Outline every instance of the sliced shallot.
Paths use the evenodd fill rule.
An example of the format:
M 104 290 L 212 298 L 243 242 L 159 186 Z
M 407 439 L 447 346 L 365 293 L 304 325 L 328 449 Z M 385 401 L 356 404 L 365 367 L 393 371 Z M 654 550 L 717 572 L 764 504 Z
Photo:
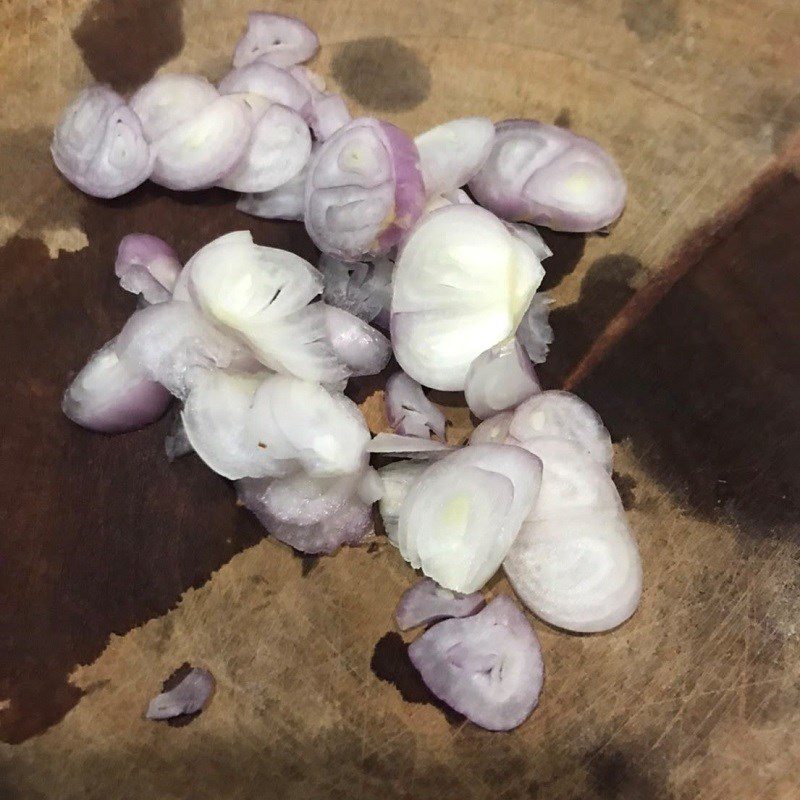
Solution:
M 238 94 L 252 94 L 261 96 L 273 103 L 278 103 L 301 114 L 310 101 L 310 95 L 305 86 L 288 72 L 273 64 L 258 61 L 234 70 L 224 77 L 219 84 L 219 90 L 223 95 Z
M 345 364 L 353 376 L 364 376 L 377 374 L 385 368 L 391 357 L 391 346 L 389 340 L 381 333 L 355 315 L 334 306 L 324 305 L 324 311 L 329 340 L 334 352 L 340 361 Z
M 323 254 L 319 262 L 319 268 L 324 277 L 325 284 L 323 294 L 325 302 L 354 314 L 366 322 L 373 322 L 383 328 L 388 328 L 392 272 L 394 265 L 388 258 L 380 258 L 371 263 L 353 262 L 345 262 L 331 256 Z
M 469 616 L 480 610 L 486 604 L 480 591 L 465 595 L 445 589 L 429 578 L 423 578 L 405 591 L 401 597 L 395 612 L 395 617 L 400 631 L 448 618 L 460 618 Z
M 510 228 L 514 234 L 523 240 L 533 251 L 539 260 L 543 261 L 552 256 L 553 252 L 546 243 L 538 230 L 532 225 L 524 223 L 508 223 Z
M 441 457 L 458 448 L 434 439 L 430 439 L 413 436 L 407 436 L 381 432 L 370 441 L 367 450 L 372 454 L 403 458 L 433 459 Z
M 391 463 L 381 468 L 377 471 L 382 481 L 383 487 L 383 493 L 378 502 L 379 510 L 388 538 L 394 546 L 398 546 L 397 534 L 400 509 L 405 498 L 412 486 L 428 466 L 426 462 L 418 460 L 404 460 Z
M 305 184 L 308 168 L 308 162 L 292 179 L 269 191 L 242 195 L 236 203 L 236 208 L 241 211 L 250 215 L 266 219 L 277 219 L 302 221 L 304 213 L 304 198 Z
M 317 141 L 323 142 L 352 120 L 349 110 L 343 98 L 338 94 L 325 91 L 325 82 L 323 78 L 304 66 L 294 66 L 289 71 L 309 92 L 310 100 L 303 110 L 304 117 L 310 126 Z
M 141 296 L 148 304 L 162 303 L 171 299 L 173 289 L 181 270 L 181 265 L 173 248 L 158 237 L 147 234 L 128 234 L 119 243 L 115 264 L 115 273 L 119 279 L 121 287 L 127 291 Z
M 432 433 L 444 442 L 446 421 L 444 413 L 427 398 L 419 384 L 403 372 L 399 370 L 388 379 L 385 390 L 385 399 L 387 420 L 399 435 L 429 438 Z
M 247 30 L 236 46 L 233 58 L 234 67 L 240 67 L 255 61 L 264 60 L 281 67 L 285 67 L 304 62 L 312 58 L 319 48 L 319 41 L 317 36 L 304 22 L 294 17 L 262 12 L 249 12 Z
M 409 646 L 409 656 L 425 683 L 437 697 L 478 725 L 490 730 L 510 730 L 520 725 L 535 710 L 544 680 L 544 668 L 539 641 L 528 620 L 510 597 L 503 595 L 493 599 L 480 613 L 461 619 L 449 619 L 435 625 Z
M 166 692 L 161 693 L 150 701 L 146 713 L 147 718 L 153 720 L 163 720 L 185 715 L 196 714 L 204 708 L 214 691 L 215 683 L 213 676 L 206 670 L 193 667 L 177 686 Z
M 552 328 L 549 322 L 549 307 L 552 301 L 546 293 L 536 293 L 533 297 L 530 304 L 517 329 L 516 336 L 534 364 L 539 364 L 545 361 L 554 337 Z
M 497 414 L 486 419 L 474 428 L 469 440 L 469 444 L 499 443 L 500 444 L 505 443 L 508 437 L 509 426 L 513 417 L 513 411 L 505 411 Z

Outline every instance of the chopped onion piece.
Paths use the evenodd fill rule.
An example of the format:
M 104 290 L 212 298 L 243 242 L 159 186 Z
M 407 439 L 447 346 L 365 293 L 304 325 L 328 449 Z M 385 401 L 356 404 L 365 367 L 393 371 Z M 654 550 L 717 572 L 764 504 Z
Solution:
M 140 122 L 120 95 L 105 86 L 95 85 L 82 91 L 64 112 L 55 129 L 51 147 L 51 154 L 57 168 L 69 181 L 86 193 L 96 197 L 111 198 L 125 194 L 144 182 L 150 175 L 153 168 L 153 154 L 144 136 Z
M 419 384 L 403 372 L 399 370 L 388 379 L 385 391 L 386 412 L 388 421 L 399 435 L 429 438 L 432 433 L 444 442 L 446 421 L 444 413 L 427 398 Z
M 366 467 L 361 477 L 357 490 L 358 497 L 365 503 L 371 506 L 375 503 L 380 501 L 384 494 L 384 486 L 381 478 L 377 471 L 372 467 Z
M 479 592 L 465 595 L 445 589 L 429 578 L 423 578 L 405 591 L 401 597 L 395 612 L 395 617 L 400 631 L 448 618 L 461 618 L 470 616 L 485 606 L 483 595 Z
M 508 223 L 510 228 L 514 234 L 523 240 L 529 246 L 540 261 L 543 261 L 552 256 L 553 252 L 546 243 L 540 233 L 534 226 L 524 223 Z
M 507 120 L 496 125 L 496 136 L 492 152 L 482 169 L 468 184 L 478 203 L 505 219 L 523 221 L 560 231 L 579 232 L 592 232 L 608 226 L 620 216 L 625 206 L 627 189 L 624 177 L 614 160 L 595 142 L 559 127 L 530 120 Z
M 420 155 L 420 164 L 427 195 L 442 195 L 455 190 L 464 185 L 475 176 L 489 157 L 495 136 L 494 124 L 486 117 L 469 117 L 450 121 L 433 128 L 418 136 L 414 140 Z
M 261 12 L 250 12 L 248 16 L 248 25 L 245 34 L 238 42 L 234 54 L 233 61 L 234 67 L 241 67 L 255 61 L 264 60 L 281 67 L 285 67 L 304 62 L 312 58 L 319 48 L 318 36 L 302 21 L 293 17 L 278 14 Z
M 153 720 L 163 720 L 185 715 L 196 714 L 204 708 L 213 693 L 215 685 L 213 676 L 206 669 L 192 668 L 179 684 L 170 690 L 160 694 L 150 701 L 146 714 L 147 718 Z
M 62 403 L 62 411 L 69 419 L 87 429 L 105 433 L 117 433 L 131 431 L 148 425 L 161 417 L 167 409 L 171 399 L 169 393 L 160 385 L 147 377 L 133 365 L 119 358 L 115 350 L 115 341 L 113 340 L 92 355 L 65 392 Z
M 377 374 L 385 368 L 391 357 L 391 346 L 389 340 L 381 333 L 355 315 L 336 307 L 325 305 L 324 310 L 328 336 L 334 352 L 340 361 L 345 364 L 353 376 L 364 376 Z
M 610 435 L 596 411 L 574 394 L 558 390 L 549 390 L 532 397 L 516 410 L 509 428 L 509 435 L 520 441 L 541 437 L 562 437 L 575 443 L 585 453 L 604 465 L 610 473 L 612 466 L 613 451 Z
M 352 119 L 344 99 L 338 94 L 325 91 L 325 82 L 323 78 L 311 70 L 303 66 L 294 66 L 289 71 L 309 92 L 310 100 L 303 110 L 304 117 L 311 127 L 316 139 L 321 142 L 329 138 L 337 131 L 349 123 Z
M 391 282 L 394 263 L 387 258 L 381 258 L 369 263 L 355 262 L 345 262 L 323 253 L 319 262 L 319 268 L 324 277 L 323 299 L 330 305 L 338 307 L 355 315 L 367 322 L 373 322 L 383 328 L 388 328 L 388 317 L 391 300 Z
M 531 362 L 521 345 L 513 336 L 479 355 L 473 362 L 466 376 L 465 395 L 470 410 L 480 419 L 485 419 L 502 411 L 515 407 L 528 398 L 541 392 L 541 388 Z
M 480 444 L 459 449 L 431 465 L 409 491 L 400 511 L 398 541 L 401 554 L 415 568 L 419 568 L 443 587 L 463 593 L 479 590 L 492 576 L 505 558 L 525 519 L 531 513 L 538 496 L 542 474 L 542 461 L 521 448 L 510 445 Z
M 171 463 L 187 454 L 195 452 L 188 438 L 179 413 L 175 417 L 170 428 L 169 432 L 165 438 L 164 445 L 165 452 L 168 460 Z
M 305 185 L 308 169 L 308 160 L 305 165 L 297 175 L 285 183 L 267 192 L 245 194 L 236 202 L 236 208 L 241 211 L 250 215 L 266 219 L 277 219 L 302 221 L 304 213 L 304 197 Z
M 502 595 L 494 599 L 480 613 L 461 619 L 449 619 L 435 625 L 409 646 L 409 657 L 427 685 L 435 695 L 476 724 L 490 730 L 509 730 L 520 725 L 535 710 L 544 680 L 544 669 L 539 641 L 525 616 L 510 597 Z
M 157 75 L 138 89 L 130 98 L 129 105 L 140 120 L 145 137 L 149 142 L 153 142 L 175 127 L 193 118 L 203 109 L 219 97 L 218 91 L 206 78 L 196 75 L 167 73 Z
M 303 84 L 285 70 L 270 63 L 258 61 L 234 70 L 224 77 L 219 84 L 219 91 L 225 95 L 244 93 L 259 95 L 274 103 L 278 103 L 299 113 L 303 112 L 310 100 L 310 94 Z
M 181 265 L 175 252 L 167 243 L 155 236 L 147 234 L 128 234 L 119 243 L 115 265 L 115 273 L 120 280 L 121 287 L 127 291 L 141 296 L 147 303 L 153 304 L 165 302 L 171 299 L 173 289 L 181 270 Z
M 187 120 L 171 128 L 152 144 L 155 158 L 151 179 L 156 183 L 171 189 L 188 190 L 207 188 L 217 183 L 233 169 L 244 153 L 250 140 L 251 131 L 250 108 L 242 98 L 222 96 L 213 101 Z
M 388 123 L 370 118 L 359 118 L 346 125 L 324 142 L 312 159 L 306 186 L 305 221 L 308 234 L 321 251 L 351 261 L 385 254 L 400 241 L 401 235 L 410 228 L 422 212 L 425 198 L 417 151 L 412 140 L 400 129 Z
M 388 537 L 393 546 L 398 546 L 397 534 L 400 509 L 405 498 L 412 486 L 428 466 L 426 462 L 415 460 L 404 460 L 391 463 L 377 470 L 383 484 L 383 494 L 379 501 L 379 511 Z
M 538 293 L 533 296 L 530 304 L 517 329 L 516 336 L 526 351 L 531 361 L 535 364 L 543 363 L 546 359 L 549 349 L 554 337 L 552 328 L 549 322 L 549 307 L 553 302 L 546 293 Z
M 491 443 L 505 443 L 508 437 L 509 428 L 514 412 L 510 411 L 506 411 L 497 414 L 486 419 L 475 427 L 470 437 L 469 441 L 469 445 Z
M 406 436 L 381 432 L 376 435 L 370 442 L 367 449 L 371 454 L 383 455 L 404 458 L 415 458 L 428 459 L 441 457 L 456 449 L 455 447 L 433 439 L 427 439 L 414 436 Z
M 486 210 L 473 205 L 454 205 L 437 211 L 422 219 L 405 242 L 398 259 L 393 278 L 391 336 L 396 358 L 404 370 L 422 385 L 444 390 L 463 390 L 470 365 L 477 356 L 513 334 L 544 275 L 541 264 L 527 245 L 510 233 L 503 223 Z

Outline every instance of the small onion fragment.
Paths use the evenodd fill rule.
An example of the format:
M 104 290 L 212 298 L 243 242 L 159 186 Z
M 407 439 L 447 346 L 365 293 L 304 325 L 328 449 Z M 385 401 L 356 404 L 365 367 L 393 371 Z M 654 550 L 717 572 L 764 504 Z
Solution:
M 115 273 L 120 280 L 121 287 L 127 291 L 141 296 L 148 303 L 153 304 L 165 302 L 171 299 L 173 289 L 181 270 L 181 265 L 173 248 L 158 237 L 147 234 L 128 234 L 119 243 L 115 265 Z
M 347 367 L 351 375 L 358 377 L 377 374 L 385 368 L 391 357 L 391 346 L 389 341 L 384 335 L 356 316 L 339 308 L 325 305 L 324 310 L 329 340 L 335 354 Z
M 533 297 L 530 304 L 517 329 L 516 335 L 531 360 L 534 364 L 540 364 L 546 360 L 550 345 L 554 338 L 553 331 L 549 321 L 549 307 L 552 301 L 546 293 L 536 293 Z
M 482 169 L 468 184 L 478 203 L 503 218 L 512 221 L 523 221 L 560 231 L 577 232 L 590 232 L 602 229 L 616 220 L 624 209 L 627 192 L 625 179 L 615 161 L 595 142 L 564 129 L 532 120 L 507 120 L 496 124 L 496 136 L 492 152 Z
M 502 411 L 515 407 L 528 398 L 541 392 L 541 388 L 530 360 L 518 340 L 512 337 L 479 355 L 473 362 L 467 374 L 465 384 L 465 398 L 470 409 L 479 419 L 485 419 Z
M 194 451 L 186 433 L 180 414 L 175 415 L 169 431 L 165 438 L 164 444 L 164 448 L 167 458 L 170 463 Z
M 401 458 L 417 458 L 426 459 L 439 458 L 457 449 L 438 440 L 411 436 L 406 436 L 381 432 L 370 441 L 367 449 L 369 453 Z
M 500 443 L 498 444 L 506 443 L 510 424 L 513 417 L 514 412 L 510 411 L 506 411 L 497 414 L 486 419 L 476 426 L 471 435 L 468 444 Z
M 304 213 L 304 195 L 308 166 L 308 162 L 296 176 L 279 186 L 269 191 L 242 195 L 235 205 L 238 210 L 253 216 L 266 219 L 278 219 L 298 221 L 302 221 Z
M 214 691 L 215 683 L 213 676 L 206 670 L 193 667 L 177 686 L 166 692 L 160 694 L 151 700 L 146 711 L 146 718 L 153 720 L 159 720 L 170 719 L 178 716 L 198 713 L 204 708 Z
M 62 403 L 63 413 L 71 420 L 84 428 L 105 433 L 118 433 L 130 431 L 146 426 L 160 418 L 166 410 L 171 400 L 169 393 L 159 384 L 151 380 L 133 365 L 119 358 L 113 340 L 92 355 L 65 392 Z
M 325 91 L 325 82 L 323 78 L 306 67 L 294 66 L 289 71 L 309 92 L 310 100 L 303 110 L 304 117 L 310 126 L 316 139 L 320 142 L 325 141 L 341 128 L 351 122 L 352 118 L 344 99 L 338 94 Z
M 310 101 L 310 95 L 305 86 L 287 71 L 267 62 L 255 62 L 230 72 L 220 81 L 218 89 L 223 95 L 240 94 L 250 94 L 257 95 L 291 109 L 301 114 Z
M 427 196 L 447 194 L 468 183 L 479 171 L 489 156 L 495 136 L 494 124 L 486 117 L 469 117 L 450 121 L 435 127 L 417 136 L 414 140 L 420 155 L 420 164 Z
M 457 450 L 431 465 L 410 490 L 400 510 L 398 540 L 401 555 L 415 568 L 419 568 L 443 587 L 463 593 L 470 593 L 479 589 L 489 580 L 505 558 L 524 521 L 536 503 L 542 477 L 542 461 L 530 453 L 513 445 L 479 444 Z
M 321 251 L 350 261 L 388 254 L 423 211 L 425 196 L 416 148 L 412 140 L 400 129 L 388 123 L 370 118 L 358 118 L 339 130 L 324 142 L 312 159 L 306 186 L 305 207 L 305 224 L 310 237 Z
M 478 725 L 489 730 L 510 730 L 520 725 L 535 710 L 544 680 L 544 668 L 539 641 L 525 616 L 510 597 L 503 595 L 493 599 L 480 613 L 461 619 L 449 619 L 435 625 L 409 646 L 409 657 L 426 684 L 437 697 Z
M 400 509 L 404 500 L 410 489 L 427 467 L 427 463 L 419 460 L 404 460 L 391 463 L 381 468 L 377 471 L 382 481 L 383 487 L 383 493 L 378 502 L 379 511 L 389 540 L 396 548 L 398 544 L 397 535 Z
M 324 277 L 323 299 L 330 305 L 338 307 L 355 315 L 367 322 L 373 322 L 383 328 L 388 328 L 392 272 L 394 265 L 388 258 L 381 258 L 369 263 L 355 262 L 345 262 L 323 253 L 319 262 L 319 268 Z
M 469 366 L 481 353 L 513 335 L 544 274 L 541 264 L 529 247 L 516 237 L 491 213 L 477 206 L 460 204 L 443 208 L 423 217 L 404 243 L 394 270 L 391 315 L 391 339 L 396 358 L 403 370 L 424 386 L 449 391 L 463 391 Z
M 139 120 L 120 95 L 105 86 L 95 85 L 82 91 L 64 112 L 55 129 L 51 147 L 52 158 L 59 171 L 72 183 L 87 194 L 102 198 L 113 198 L 127 193 L 145 181 L 150 175 L 153 168 L 153 154 L 145 138 Z
M 307 61 L 314 56 L 319 47 L 318 37 L 305 23 L 294 17 L 262 12 L 249 12 L 247 30 L 236 46 L 233 58 L 234 67 L 240 67 L 256 61 L 263 60 L 280 67 L 286 67 Z
M 461 618 L 469 616 L 480 610 L 486 604 L 480 591 L 465 595 L 445 589 L 429 578 L 423 578 L 405 591 L 401 597 L 395 612 L 395 617 L 400 631 L 448 618 Z
M 523 240 L 533 251 L 539 260 L 543 261 L 552 256 L 553 252 L 546 243 L 540 233 L 534 226 L 524 223 L 508 223 L 510 228 L 514 234 Z
M 446 421 L 444 413 L 427 398 L 419 384 L 403 372 L 399 370 L 388 379 L 385 391 L 386 414 L 390 425 L 401 435 L 428 438 L 432 433 L 444 442 Z

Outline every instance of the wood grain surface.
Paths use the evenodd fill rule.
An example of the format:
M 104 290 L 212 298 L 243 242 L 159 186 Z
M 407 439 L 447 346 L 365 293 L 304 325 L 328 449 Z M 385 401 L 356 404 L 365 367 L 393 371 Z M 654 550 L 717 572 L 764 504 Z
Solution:
M 226 191 L 178 195 L 147 185 L 125 198 L 104 202 L 85 197 L 58 179 L 47 154 L 52 125 L 69 98 L 93 79 L 128 91 L 161 69 L 222 76 L 250 5 L 236 0 L 7 0 L 0 7 L 0 345 L 2 431 L 0 456 L 0 782 L 0 798 L 332 798 L 604 800 L 795 800 L 800 793 L 800 204 L 800 7 L 792 0 L 405 0 L 308 0 L 272 3 L 269 8 L 303 17 L 321 34 L 322 50 L 315 64 L 360 113 L 379 114 L 415 133 L 454 115 L 533 116 L 591 135 L 616 155 L 631 183 L 629 208 L 609 237 L 547 236 L 557 255 L 546 263 L 556 341 L 542 375 L 548 386 L 570 385 L 598 409 L 615 438 L 615 477 L 643 555 L 646 588 L 641 608 L 627 626 L 603 636 L 568 636 L 535 621 L 548 671 L 539 709 L 519 730 L 502 735 L 483 732 L 435 702 L 407 662 L 407 640 L 392 628 L 392 608 L 414 575 L 382 536 L 330 558 L 303 559 L 270 538 L 234 501 L 232 488 L 191 456 L 169 465 L 162 450 L 169 419 L 134 434 L 107 438 L 78 429 L 60 415 L 60 394 L 87 355 L 117 332 L 135 302 L 117 288 L 112 269 L 117 240 L 133 230 L 157 234 L 172 243 L 183 258 L 219 234 L 247 226 L 258 241 L 315 257 L 300 225 L 263 223 L 237 213 Z M 212 702 L 191 724 L 175 728 L 142 719 L 147 701 L 184 664 L 210 668 L 217 681 Z M 379 379 L 352 386 L 374 430 L 384 427 Z M 463 441 L 470 423 L 460 396 L 437 395 L 451 420 L 450 437 Z M 489 592 L 511 591 L 499 576 Z

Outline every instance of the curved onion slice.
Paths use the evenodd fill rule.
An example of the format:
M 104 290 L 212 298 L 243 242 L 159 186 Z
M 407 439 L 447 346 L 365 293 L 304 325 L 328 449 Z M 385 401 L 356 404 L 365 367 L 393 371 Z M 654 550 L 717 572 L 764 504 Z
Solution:
M 104 86 L 96 85 L 83 90 L 64 112 L 55 129 L 51 147 L 51 154 L 57 168 L 69 181 L 86 193 L 96 197 L 111 198 L 125 194 L 144 182 L 150 175 L 153 168 L 153 154 L 144 136 L 140 122 L 119 94 Z
M 187 395 L 190 374 L 194 368 L 227 368 L 251 371 L 258 366 L 243 346 L 227 337 L 207 322 L 197 310 L 188 303 L 168 302 L 155 305 L 137 311 L 129 319 L 116 339 L 115 348 L 119 357 L 140 369 L 180 399 Z
M 434 434 L 444 441 L 446 420 L 444 413 L 427 398 L 419 384 L 403 372 L 399 370 L 388 379 L 385 390 L 385 399 L 387 419 L 396 432 L 401 435 L 427 438 Z
M 479 355 L 473 362 L 467 374 L 465 384 L 465 398 L 470 409 L 479 419 L 485 419 L 499 412 L 515 407 L 528 398 L 542 391 L 529 358 L 516 338 L 512 337 Z
M 303 110 L 304 117 L 310 126 L 316 139 L 321 142 L 329 138 L 337 131 L 353 120 L 343 98 L 338 94 L 325 91 L 325 82 L 323 78 L 308 68 L 301 66 L 294 66 L 289 71 L 309 92 L 310 100 Z
M 427 463 L 417 460 L 404 460 L 391 463 L 376 471 L 383 482 L 383 493 L 379 501 L 379 511 L 388 537 L 393 546 L 398 546 L 397 534 L 400 509 L 404 500 L 410 489 L 427 467 Z
M 613 452 L 611 438 L 597 412 L 575 395 L 568 392 L 557 390 L 549 390 L 532 397 L 516 410 L 509 428 L 509 434 L 520 442 L 536 437 L 561 437 L 576 443 L 582 451 L 593 458 L 611 471 Z
M 160 418 L 164 413 L 171 400 L 169 393 L 159 384 L 149 379 L 127 362 L 119 359 L 115 350 L 115 341 L 113 340 L 94 353 L 66 390 L 62 402 L 63 413 L 71 420 L 84 428 L 105 433 L 118 433 L 134 430 L 145 426 Z
M 303 168 L 292 179 L 269 191 L 259 193 L 245 194 L 236 202 L 236 209 L 250 215 L 266 219 L 277 219 L 302 221 L 304 213 L 304 199 L 305 183 L 308 171 L 308 160 Z
M 510 411 L 505 411 L 488 418 L 475 427 L 470 437 L 469 441 L 469 445 L 491 443 L 505 443 L 508 437 L 508 431 L 514 412 Z
M 341 362 L 345 363 L 352 376 L 376 375 L 385 368 L 391 357 L 391 345 L 385 336 L 355 315 L 336 307 L 325 305 L 324 310 L 328 336 L 334 352 Z
M 435 459 L 446 455 L 457 448 L 436 440 L 381 432 L 376 435 L 370 442 L 367 449 L 369 453 L 401 458 Z
M 119 243 L 115 265 L 115 273 L 120 280 L 121 287 L 127 291 L 141 296 L 148 303 L 153 304 L 165 302 L 171 299 L 173 289 L 181 270 L 181 265 L 173 248 L 158 237 L 147 234 L 128 234 Z
M 310 95 L 305 86 L 287 71 L 267 62 L 255 62 L 230 72 L 219 83 L 219 91 L 225 95 L 244 93 L 258 95 L 291 109 L 296 112 L 301 113 L 310 101 Z
M 261 12 L 250 12 L 248 16 L 248 24 L 246 32 L 236 45 L 233 60 L 234 67 L 240 67 L 259 60 L 264 60 L 281 67 L 302 63 L 312 58 L 319 48 L 318 36 L 302 21 L 290 16 Z
M 222 96 L 213 101 L 187 120 L 171 128 L 152 144 L 155 157 L 151 178 L 154 182 L 171 189 L 188 190 L 207 188 L 217 183 L 238 163 L 250 142 L 251 128 L 250 106 L 240 97 Z
M 183 715 L 196 714 L 205 707 L 214 690 L 215 683 L 212 674 L 205 669 L 193 668 L 189 672 L 178 685 L 166 692 L 161 693 L 150 701 L 145 715 L 148 719 L 155 720 L 169 719 Z
M 168 73 L 158 75 L 140 87 L 130 98 L 129 105 L 140 120 L 145 137 L 151 143 L 174 127 L 191 119 L 220 95 L 215 87 L 205 78 L 197 75 Z
M 632 615 L 638 604 L 642 589 L 642 568 L 637 546 L 631 535 L 622 509 L 620 505 L 599 512 L 589 511 L 573 516 L 565 515 L 525 524 L 503 565 L 515 591 L 528 608 L 548 623 L 570 631 L 588 633 L 608 630 L 622 623 Z
M 544 680 L 544 669 L 539 641 L 529 622 L 510 597 L 500 596 L 492 600 L 480 613 L 461 619 L 446 620 L 435 625 L 409 646 L 409 657 L 427 685 L 435 695 L 476 724 L 490 730 L 509 730 L 521 724 L 535 710 Z
M 391 299 L 391 282 L 394 263 L 387 258 L 381 258 L 369 263 L 355 262 L 344 262 L 329 255 L 322 254 L 319 263 L 319 268 L 324 277 L 323 299 L 330 305 L 335 306 L 351 313 L 367 322 L 372 322 L 384 328 L 388 327 L 388 316 Z
M 405 630 L 447 618 L 461 618 L 469 616 L 480 610 L 485 604 L 483 596 L 480 592 L 465 595 L 445 589 L 429 578 L 423 578 L 405 591 L 401 597 L 395 612 L 395 617 L 400 630 Z
M 565 129 L 531 120 L 507 120 L 496 125 L 496 137 L 491 154 L 482 169 L 468 184 L 478 203 L 505 219 L 525 221 L 560 231 L 591 232 L 604 228 L 619 217 L 625 206 L 627 190 L 625 180 L 615 161 L 594 141 L 576 135 Z
M 422 211 L 425 199 L 418 154 L 412 140 L 400 129 L 388 123 L 370 118 L 359 118 L 339 130 L 322 145 L 312 159 L 306 186 L 305 221 L 308 234 L 321 251 L 351 261 L 371 256 L 384 255 L 398 243 L 403 233 L 411 227 Z
M 323 479 L 309 477 L 301 472 L 291 476 L 274 480 L 259 480 L 245 479 L 237 483 L 237 493 L 240 500 L 259 520 L 272 536 L 299 551 L 312 554 L 330 554 L 343 545 L 357 544 L 370 532 L 372 525 L 370 506 L 360 499 L 355 490 L 359 475 Z
M 324 304 L 307 304 L 322 291 L 322 275 L 305 260 L 290 252 L 254 245 L 250 231 L 237 231 L 218 238 L 202 248 L 187 263 L 175 290 L 176 299 L 191 298 L 206 316 L 244 342 L 267 367 L 310 380 L 333 383 L 348 377 L 348 371 L 335 355 L 328 339 Z
M 446 194 L 464 185 L 477 174 L 489 156 L 495 136 L 494 124 L 486 117 L 469 117 L 450 121 L 435 127 L 417 136 L 414 140 L 420 155 L 420 164 L 426 191 L 429 196 Z
M 219 186 L 240 192 L 263 192 L 272 190 L 291 180 L 301 172 L 308 162 L 311 152 L 311 135 L 308 127 L 299 115 L 290 109 L 275 103 L 256 114 L 250 141 L 243 156 L 233 169 L 219 182 Z
M 523 240 L 529 246 L 540 261 L 543 261 L 552 256 L 553 252 L 546 243 L 540 233 L 534 226 L 524 223 L 508 223 L 510 228 L 514 234 Z
M 534 364 L 543 363 L 546 359 L 549 349 L 554 337 L 552 328 L 549 322 L 549 307 L 552 302 L 548 295 L 541 293 L 536 293 L 532 299 L 530 304 L 517 329 L 516 336 L 524 348 L 530 359 Z
M 474 205 L 452 205 L 424 217 L 414 229 L 401 250 L 393 277 L 391 336 L 396 357 L 404 371 L 423 385 L 442 390 L 463 390 L 467 373 L 473 360 L 483 352 L 513 334 L 544 274 L 541 264 L 527 245 L 510 233 L 503 223 L 486 210 Z
M 481 588 L 502 563 L 527 516 L 531 513 L 538 496 L 542 473 L 541 461 L 521 448 L 509 445 L 481 444 L 459 449 L 430 466 L 410 490 L 401 508 L 398 531 L 400 553 L 413 566 L 444 587 L 458 592 L 469 593 Z

